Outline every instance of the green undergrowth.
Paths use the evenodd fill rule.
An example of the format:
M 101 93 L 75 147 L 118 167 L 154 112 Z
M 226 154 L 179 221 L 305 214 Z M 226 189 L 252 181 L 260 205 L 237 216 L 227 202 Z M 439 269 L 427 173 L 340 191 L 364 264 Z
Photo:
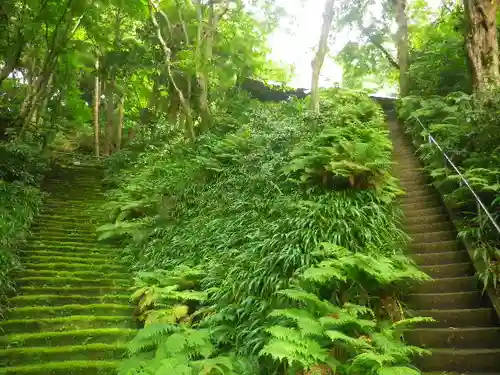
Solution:
M 485 205 L 495 221 L 500 223 L 500 132 L 498 131 L 500 123 L 500 92 L 493 92 L 476 96 L 457 92 L 444 97 L 407 97 L 399 104 L 399 117 L 405 121 L 407 131 L 411 136 L 425 165 L 425 169 L 434 181 L 458 219 L 457 223 L 460 236 L 470 243 L 475 249 L 475 256 L 487 266 L 479 275 L 485 286 L 500 287 L 500 235 L 484 212 L 480 210 L 473 195 L 466 185 L 462 183 L 458 174 L 447 162 L 445 166 L 443 156 L 436 147 L 430 144 L 425 138 L 429 133 L 434 137 L 463 175 Z M 422 124 L 427 130 L 423 131 Z
M 399 226 L 401 213 L 394 203 L 401 191 L 391 173 L 391 144 L 381 109 L 364 94 L 330 90 L 322 93 L 321 114 L 309 113 L 301 101 L 282 104 L 263 104 L 234 98 L 226 113 L 218 113 L 216 131 L 190 144 L 175 140 L 165 145 L 148 147 L 143 153 L 133 155 L 127 150 L 109 159 L 107 182 L 116 186 L 109 196 L 108 210 L 110 222 L 99 229 L 101 240 L 123 243 L 125 259 L 137 273 L 135 292 L 132 297 L 137 304 L 135 315 L 145 326 L 129 344 L 129 360 L 123 361 L 122 374 L 314 374 L 420 374 L 410 366 L 410 355 L 424 353 L 420 349 L 407 346 L 400 339 L 399 328 L 420 320 L 405 320 L 399 296 L 411 281 L 427 279 L 402 253 L 408 239 Z
M 2 318 L 7 296 L 15 292 L 15 285 L 12 279 L 12 272 L 20 267 L 17 253 L 17 249 L 29 233 L 30 226 L 40 209 L 42 194 L 39 187 L 44 175 L 49 170 L 49 160 L 42 154 L 39 144 L 28 140 L 22 141 L 13 139 L 9 141 L 0 141 L 0 268 L 0 318 Z
M 12 367 L 12 368 L 7 367 L 0 369 L 0 375 L 17 375 L 21 374 L 34 375 L 48 375 L 54 373 L 60 373 L 64 370 L 66 375 L 85 375 L 92 371 L 98 371 L 99 375 L 115 375 L 117 366 L 120 362 L 112 361 L 101 361 L 83 360 L 81 361 L 46 362 L 42 365 L 38 364 Z

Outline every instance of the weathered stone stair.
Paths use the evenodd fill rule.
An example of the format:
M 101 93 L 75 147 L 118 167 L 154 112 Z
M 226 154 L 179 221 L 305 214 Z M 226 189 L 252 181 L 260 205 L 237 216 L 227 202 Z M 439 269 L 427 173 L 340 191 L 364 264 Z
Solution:
M 132 323 L 132 308 L 129 304 L 127 288 L 131 280 L 125 267 L 120 264 L 118 250 L 97 242 L 92 221 L 103 201 L 99 186 L 101 178 L 99 169 L 94 167 L 74 166 L 56 169 L 43 186 L 50 195 L 46 199 L 40 216 L 33 226 L 33 234 L 21 254 L 23 268 L 17 275 L 18 294 L 9 300 L 10 309 L 5 320 L 0 322 L 0 374 L 12 375 L 27 374 L 47 375 L 78 374 L 116 374 L 117 362 L 124 354 L 126 341 L 136 333 Z
M 434 374 L 500 375 L 500 329 L 498 317 L 487 299 L 481 294 L 468 253 L 458 245 L 454 229 L 435 191 L 426 185 L 426 181 L 417 157 L 413 155 L 413 148 L 399 125 L 394 121 L 389 121 L 389 127 L 392 134 L 394 149 L 395 173 L 399 176 L 402 186 L 408 194 L 402 199 L 402 207 L 407 218 L 406 228 L 413 241 L 411 245 L 411 255 L 418 265 L 435 280 L 418 285 L 408 299 L 409 308 L 413 309 L 416 316 L 431 316 L 438 322 L 426 324 L 405 332 L 405 338 L 409 343 L 430 348 L 433 354 L 416 360 L 416 364 L 422 371 Z

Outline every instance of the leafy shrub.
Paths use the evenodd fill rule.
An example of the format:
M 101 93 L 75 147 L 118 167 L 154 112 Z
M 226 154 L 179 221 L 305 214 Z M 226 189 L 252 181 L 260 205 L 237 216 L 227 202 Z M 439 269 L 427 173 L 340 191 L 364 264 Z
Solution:
M 432 145 L 424 141 L 423 137 L 429 132 L 435 138 L 475 191 L 498 223 L 500 219 L 500 137 L 498 130 L 500 109 L 498 92 L 480 97 L 457 92 L 444 97 L 433 97 L 429 98 L 411 97 L 404 98 L 400 104 L 399 115 L 405 121 L 407 128 L 420 152 L 421 157 L 424 161 L 428 172 L 434 180 L 459 219 L 459 235 L 471 242 L 476 249 L 476 256 L 486 262 L 486 271 L 480 275 L 486 287 L 491 284 L 496 286 L 500 278 L 500 269 L 498 269 L 500 236 L 488 218 L 479 208 L 474 197 L 468 188 L 462 183 L 458 173 L 448 165 L 444 166 L 442 154 Z
M 6 299 L 7 294 L 14 291 L 14 284 L 10 276 L 11 272 L 20 266 L 16 253 L 16 247 L 28 233 L 29 227 L 40 207 L 42 195 L 39 188 L 42 179 L 48 168 L 48 160 L 40 155 L 40 148 L 36 142 L 6 141 L 0 143 L 0 200 L 2 204 L 0 208 L 0 315 Z
M 319 263 L 313 252 L 323 241 L 349 249 L 347 258 L 365 262 L 372 257 L 385 260 L 385 270 L 403 270 L 410 280 L 423 277 L 400 253 L 407 239 L 398 225 L 401 214 L 394 205 L 395 197 L 401 192 L 390 172 L 391 149 L 382 113 L 376 104 L 363 94 L 333 90 L 323 94 L 321 116 L 309 114 L 299 102 L 265 105 L 249 101 L 238 107 L 245 112 L 235 114 L 241 122 L 238 126 L 222 124 L 224 130 L 204 135 L 194 145 L 176 141 L 140 154 L 135 163 L 114 176 L 118 186 L 110 195 L 111 201 L 108 206 L 111 221 L 99 229 L 101 239 L 117 238 L 126 243 L 127 257 L 139 274 L 135 299 L 139 301 L 137 316 L 146 326 L 132 343 L 130 365 L 124 365 L 124 373 L 154 373 L 165 359 L 169 363 L 183 361 L 182 373 L 199 373 L 198 361 L 225 361 L 225 367 L 211 373 L 281 373 L 281 365 L 269 357 L 257 358 L 270 339 L 266 330 L 272 323 L 269 319 L 272 311 L 290 305 L 278 292 L 290 288 L 292 280 L 303 270 Z M 385 317 L 390 315 L 383 307 L 388 298 L 395 298 L 403 283 L 364 278 L 353 271 L 348 277 L 342 290 L 342 301 L 371 307 Z M 343 187 L 321 183 L 321 178 L 305 184 L 294 174 L 316 176 L 326 170 L 334 178 L 347 182 Z M 186 288 L 177 283 L 192 272 L 197 280 Z M 180 339 L 181 335 L 192 337 L 194 329 L 204 334 L 194 345 L 190 339 Z M 171 345 L 186 341 L 190 343 L 176 350 Z M 326 288 L 327 296 L 337 295 L 337 290 Z M 368 184 L 348 183 L 359 179 L 360 175 Z M 220 121 L 228 118 L 227 113 L 216 116 Z M 317 156 L 314 144 L 323 147 Z M 372 150 L 366 149 L 365 142 L 372 142 Z M 209 342 L 211 350 L 201 352 Z M 163 340 L 169 340 L 168 353 Z M 345 272 L 351 269 L 344 263 Z M 301 164 L 300 168 L 289 168 Z

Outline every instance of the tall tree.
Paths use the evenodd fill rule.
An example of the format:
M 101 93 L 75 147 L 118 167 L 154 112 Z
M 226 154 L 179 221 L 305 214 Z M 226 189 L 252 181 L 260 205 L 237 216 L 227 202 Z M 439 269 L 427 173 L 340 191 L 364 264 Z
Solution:
M 473 87 L 475 91 L 485 91 L 489 85 L 498 83 L 499 77 L 499 68 L 498 47 L 496 21 L 497 9 L 498 5 L 496 0 L 464 0 L 465 40 L 468 60 L 472 78 Z
M 406 7 L 407 5 L 406 0 L 391 0 L 395 18 L 397 25 L 397 30 L 395 39 L 396 41 L 398 61 L 399 74 L 400 96 L 405 96 L 408 94 L 409 86 L 409 63 L 408 20 L 406 12 Z
M 319 83 L 319 79 L 324 60 L 328 50 L 328 39 L 334 15 L 334 0 L 326 0 L 323 16 L 323 21 L 319 43 L 315 56 L 311 63 L 312 67 L 311 97 L 311 109 L 316 112 L 319 112 L 319 93 L 318 89 Z

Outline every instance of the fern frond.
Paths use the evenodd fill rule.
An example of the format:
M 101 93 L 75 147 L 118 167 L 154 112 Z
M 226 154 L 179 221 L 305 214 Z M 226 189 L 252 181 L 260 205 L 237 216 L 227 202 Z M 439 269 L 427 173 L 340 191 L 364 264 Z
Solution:
M 350 345 L 351 346 L 358 349 L 370 349 L 371 345 L 369 344 L 364 340 L 356 338 L 351 337 L 339 331 L 335 330 L 329 330 L 325 332 L 325 336 L 327 336 L 334 344 L 336 341 L 340 341 Z
M 298 309 L 291 308 L 289 309 L 278 309 L 273 311 L 269 316 L 280 317 L 288 318 L 294 321 L 297 325 L 300 331 L 301 335 L 305 336 L 314 335 L 321 335 L 324 330 L 318 319 L 306 311 Z
M 137 354 L 144 351 L 153 349 L 160 343 L 164 340 L 166 336 L 173 332 L 180 330 L 177 326 L 169 324 L 152 324 L 140 330 L 136 336 L 128 343 L 127 348 L 128 352 L 132 355 Z
M 377 371 L 377 375 L 423 375 L 420 371 L 410 367 L 402 366 L 384 367 L 386 366 L 379 368 Z

